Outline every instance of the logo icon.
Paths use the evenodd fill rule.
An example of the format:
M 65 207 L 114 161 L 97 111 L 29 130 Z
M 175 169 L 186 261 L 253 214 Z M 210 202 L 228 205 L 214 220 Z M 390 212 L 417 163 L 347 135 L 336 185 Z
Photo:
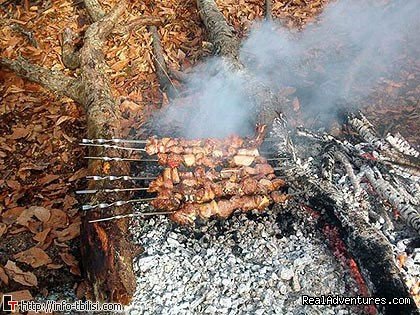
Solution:
M 12 295 L 3 295 L 2 304 L 2 309 L 3 311 L 14 312 L 18 309 L 17 308 L 18 301 L 14 301 Z

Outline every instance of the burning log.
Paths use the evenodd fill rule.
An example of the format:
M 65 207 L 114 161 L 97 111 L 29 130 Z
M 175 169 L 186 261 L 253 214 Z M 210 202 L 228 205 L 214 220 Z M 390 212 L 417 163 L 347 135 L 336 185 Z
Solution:
M 388 239 L 367 221 L 366 211 L 371 212 L 373 208 L 365 198 L 367 194 L 360 186 L 360 178 L 365 175 L 375 188 L 398 209 L 403 212 L 407 223 L 418 231 L 418 214 L 409 203 L 408 192 L 404 193 L 405 197 L 400 194 L 386 181 L 382 177 L 378 180 L 370 169 L 362 166 L 373 162 L 363 158 L 364 153 L 348 142 L 339 140 L 328 134 L 317 134 L 300 128 L 295 135 L 314 141 L 322 143 L 324 148 L 329 145 L 329 167 L 334 167 L 333 158 L 338 160 L 344 167 L 354 188 L 349 191 L 338 188 L 329 175 L 323 180 L 316 179 L 313 174 L 317 173 L 316 168 L 313 164 L 308 162 L 292 163 L 294 167 L 285 171 L 287 178 L 291 180 L 290 185 L 297 190 L 305 186 L 306 197 L 312 209 L 318 210 L 323 215 L 336 222 L 336 226 L 341 230 L 341 234 L 351 254 L 356 260 L 367 278 L 373 285 L 372 289 L 374 296 L 386 297 L 390 299 L 397 296 L 408 297 L 411 301 L 411 305 L 386 305 L 385 314 L 419 314 L 416 306 L 400 272 L 395 264 L 394 252 Z M 321 162 L 321 174 L 330 174 L 330 170 L 327 172 L 322 170 L 326 163 Z M 355 167 L 360 168 L 362 173 L 356 175 L 354 171 Z M 273 132 L 284 129 L 274 126 Z M 306 142 L 303 146 L 308 147 Z
M 414 229 L 420 234 L 420 215 L 414 208 L 410 203 L 412 199 L 400 194 L 392 185 L 383 179 L 379 172 L 376 177 L 372 169 L 366 168 L 364 172 L 369 181 L 380 195 L 387 200 L 397 209 L 401 216 L 407 223 L 410 226 Z

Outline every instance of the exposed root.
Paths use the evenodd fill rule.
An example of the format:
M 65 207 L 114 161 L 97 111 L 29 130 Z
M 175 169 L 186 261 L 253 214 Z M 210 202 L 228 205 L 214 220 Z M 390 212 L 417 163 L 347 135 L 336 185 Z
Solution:
M 76 46 L 78 37 L 77 36 L 70 28 L 66 28 L 63 33 L 62 44 L 62 60 L 64 65 L 68 68 L 72 70 L 77 69 L 80 65 L 80 60 L 78 51 Z
M 167 94 L 170 98 L 178 94 L 176 89 L 173 84 L 170 77 L 169 78 L 169 73 L 164 56 L 164 53 L 156 26 L 153 25 L 149 27 L 149 31 L 151 32 L 153 41 L 153 51 L 154 53 L 153 58 L 156 74 L 158 78 L 159 84 L 162 91 Z
M 231 27 L 228 24 L 225 18 L 218 8 L 214 0 L 197 0 L 198 9 L 202 20 L 209 34 L 209 38 L 213 45 L 213 53 L 231 60 L 228 61 L 237 69 L 242 68 L 242 64 L 239 61 L 239 52 L 240 42 L 234 34 Z
M 46 69 L 37 65 L 32 64 L 20 56 L 17 60 L 12 60 L 4 58 L 0 58 L 0 65 L 11 70 L 20 76 L 33 82 L 38 83 L 44 87 L 63 96 L 66 96 L 74 100 L 80 104 L 85 104 L 85 98 L 82 85 L 80 80 L 66 76 L 63 73 Z
M 84 0 L 84 3 L 87 10 L 93 22 L 96 22 L 103 18 L 105 16 L 105 12 L 102 8 L 101 4 L 96 0 Z

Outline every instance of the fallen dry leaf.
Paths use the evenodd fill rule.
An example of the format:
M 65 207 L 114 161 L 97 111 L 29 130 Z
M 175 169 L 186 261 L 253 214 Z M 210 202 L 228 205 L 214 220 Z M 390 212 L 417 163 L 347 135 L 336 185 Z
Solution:
M 29 130 L 25 128 L 20 128 L 18 127 L 13 129 L 13 132 L 8 138 L 15 140 L 20 139 L 26 137 L 29 133 L 30 132 Z
M 3 223 L 10 224 L 17 220 L 17 218 L 21 215 L 25 208 L 26 207 L 15 207 L 5 211 L 2 215 L 2 219 Z
M 71 182 L 81 178 L 87 177 L 86 176 L 88 172 L 88 170 L 84 168 L 83 168 L 79 170 L 74 173 L 68 180 Z
M 51 258 L 49 257 L 47 253 L 41 249 L 37 247 L 33 247 L 29 249 L 18 253 L 13 256 L 13 258 L 20 262 L 22 262 L 30 265 L 34 268 L 37 268 L 44 265 L 48 264 L 52 262 Z
M 9 281 L 9 279 L 3 267 L 0 266 L 0 281 L 6 285 L 8 285 Z
M 35 221 L 33 221 L 33 217 L 35 217 L 39 220 L 43 222 L 47 222 L 49 219 L 51 215 L 49 210 L 43 207 L 33 206 L 29 208 L 24 210 L 17 219 L 16 222 L 21 225 L 25 226 L 29 228 L 29 224 Z M 30 229 L 31 231 L 34 229 Z
M 63 267 L 63 265 L 61 264 L 48 264 L 47 267 L 49 269 L 59 269 Z
M 15 180 L 7 180 L 6 183 L 9 187 L 16 191 L 21 189 L 21 186 L 19 182 Z
M 38 180 L 38 183 L 42 185 L 45 185 L 59 178 L 61 176 L 52 174 L 48 174 Z
M 28 209 L 32 211 L 33 211 L 34 216 L 39 220 L 43 222 L 47 222 L 49 219 L 51 215 L 50 210 L 43 207 L 36 206 L 32 206 Z
M 18 301 L 29 300 L 33 300 L 33 298 L 29 290 L 21 290 L 19 291 L 15 291 L 6 293 L 4 293 L 8 295 L 12 295 L 13 299 L 14 300 Z
M 8 260 L 4 268 L 7 274 L 12 280 L 26 286 L 37 286 L 38 282 L 37 281 L 37 277 L 31 272 L 25 272 L 18 267 L 14 261 Z
M 43 244 L 48 235 L 51 230 L 51 228 L 47 228 L 42 231 L 37 233 L 36 233 L 33 239 L 39 243 L 37 244 Z
M 71 254 L 67 252 L 62 252 L 59 254 L 62 259 L 66 265 L 70 267 L 70 272 L 73 274 L 81 276 L 80 270 L 78 266 L 78 262 L 76 258 Z
M 76 119 L 70 116 L 62 116 L 57 120 L 56 125 L 57 126 L 58 126 L 64 122 L 70 120 L 74 121 Z
M 50 211 L 51 215 L 49 220 L 48 221 L 44 223 L 44 228 L 50 227 L 54 229 L 59 228 L 63 228 L 67 226 L 68 222 L 68 218 L 66 214 L 66 213 L 61 210 L 57 209 L 51 209 Z
M 69 195 L 66 195 L 63 202 L 63 210 L 67 210 L 73 206 L 74 205 L 78 203 L 77 199 Z
M 7 229 L 7 225 L 4 223 L 0 222 L 0 238 L 5 234 Z
M 73 239 L 78 236 L 79 236 L 80 232 L 80 222 L 79 222 L 71 224 L 68 228 L 67 228 L 61 231 L 56 231 L 58 238 L 57 238 L 59 242 L 64 242 Z

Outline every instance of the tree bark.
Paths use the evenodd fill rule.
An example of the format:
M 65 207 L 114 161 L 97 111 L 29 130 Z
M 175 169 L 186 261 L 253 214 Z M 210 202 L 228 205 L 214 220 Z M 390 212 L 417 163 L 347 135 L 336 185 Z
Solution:
M 87 275 L 93 286 L 95 299 L 105 301 L 117 301 L 125 304 L 129 303 L 137 285 L 132 267 L 132 258 L 137 253 L 130 239 L 128 228 L 128 220 L 119 220 L 95 223 L 89 223 L 89 221 L 107 215 L 115 215 L 126 213 L 131 207 L 117 207 L 102 214 L 98 211 L 89 211 L 83 218 L 82 238 L 81 249 Z M 101 48 L 106 38 L 115 26 L 119 17 L 125 9 L 125 2 L 120 2 L 110 13 L 90 26 L 86 32 L 83 46 L 80 51 L 80 58 L 81 80 L 85 90 L 88 133 L 88 138 L 118 138 L 122 136 L 119 129 L 121 114 L 118 104 L 112 94 L 110 84 L 106 75 L 107 66 Z M 115 175 L 127 175 L 131 169 L 128 162 L 116 162 L 110 167 L 109 162 L 94 160 L 90 160 L 89 165 L 90 174 Z M 109 196 L 97 194 L 89 201 L 94 204 L 99 203 L 104 200 L 110 200 Z M 102 182 L 94 182 L 89 186 L 95 189 L 105 188 Z M 108 150 L 107 155 L 118 155 L 119 152 Z M 91 148 L 90 154 L 99 155 L 97 149 Z M 118 198 L 125 198 L 120 194 Z
M 157 27 L 153 25 L 149 26 L 150 33 L 151 31 L 153 43 L 152 41 L 154 55 L 153 58 L 154 65 L 160 88 L 163 93 L 166 93 L 169 98 L 173 97 L 177 94 L 174 86 L 173 85 L 169 76 L 169 71 L 166 65 L 166 62 L 164 58 L 164 53 L 158 32 Z
M 107 78 L 106 73 L 107 66 L 101 49 L 106 38 L 114 28 L 125 7 L 125 1 L 119 2 L 107 16 L 101 13 L 102 9 L 97 1 L 86 1 L 86 5 L 93 20 L 99 19 L 87 29 L 84 40 L 84 44 L 79 53 L 80 73 L 80 79 L 68 77 L 62 73 L 54 72 L 32 64 L 23 59 L 13 61 L 6 59 L 0 59 L 0 64 L 8 68 L 23 77 L 39 84 L 52 91 L 71 98 L 83 106 L 86 113 L 87 123 L 87 133 L 89 138 L 119 138 L 123 136 L 120 131 L 121 114 L 117 100 L 113 96 L 110 83 Z M 132 259 L 140 250 L 131 243 L 128 228 L 128 219 L 103 222 L 89 223 L 89 221 L 101 217 L 121 214 L 130 211 L 129 207 L 107 208 L 107 211 L 91 210 L 82 216 L 81 243 L 82 261 L 86 274 L 92 285 L 95 300 L 118 302 L 125 304 L 129 304 L 136 287 L 136 279 L 132 266 Z M 105 161 L 91 160 L 88 165 L 89 173 L 97 175 L 127 175 L 131 168 L 128 162 L 116 162 L 111 165 Z M 99 193 L 94 195 L 90 200 L 93 205 L 105 201 L 110 202 L 110 197 Z M 106 188 L 105 182 L 95 181 L 90 183 L 89 188 L 94 189 Z M 101 155 L 99 148 L 93 148 L 89 151 L 92 156 Z M 107 150 L 107 155 L 120 155 L 116 150 Z M 123 184 L 117 184 L 113 188 L 123 188 Z M 130 198 L 119 194 L 119 198 Z

